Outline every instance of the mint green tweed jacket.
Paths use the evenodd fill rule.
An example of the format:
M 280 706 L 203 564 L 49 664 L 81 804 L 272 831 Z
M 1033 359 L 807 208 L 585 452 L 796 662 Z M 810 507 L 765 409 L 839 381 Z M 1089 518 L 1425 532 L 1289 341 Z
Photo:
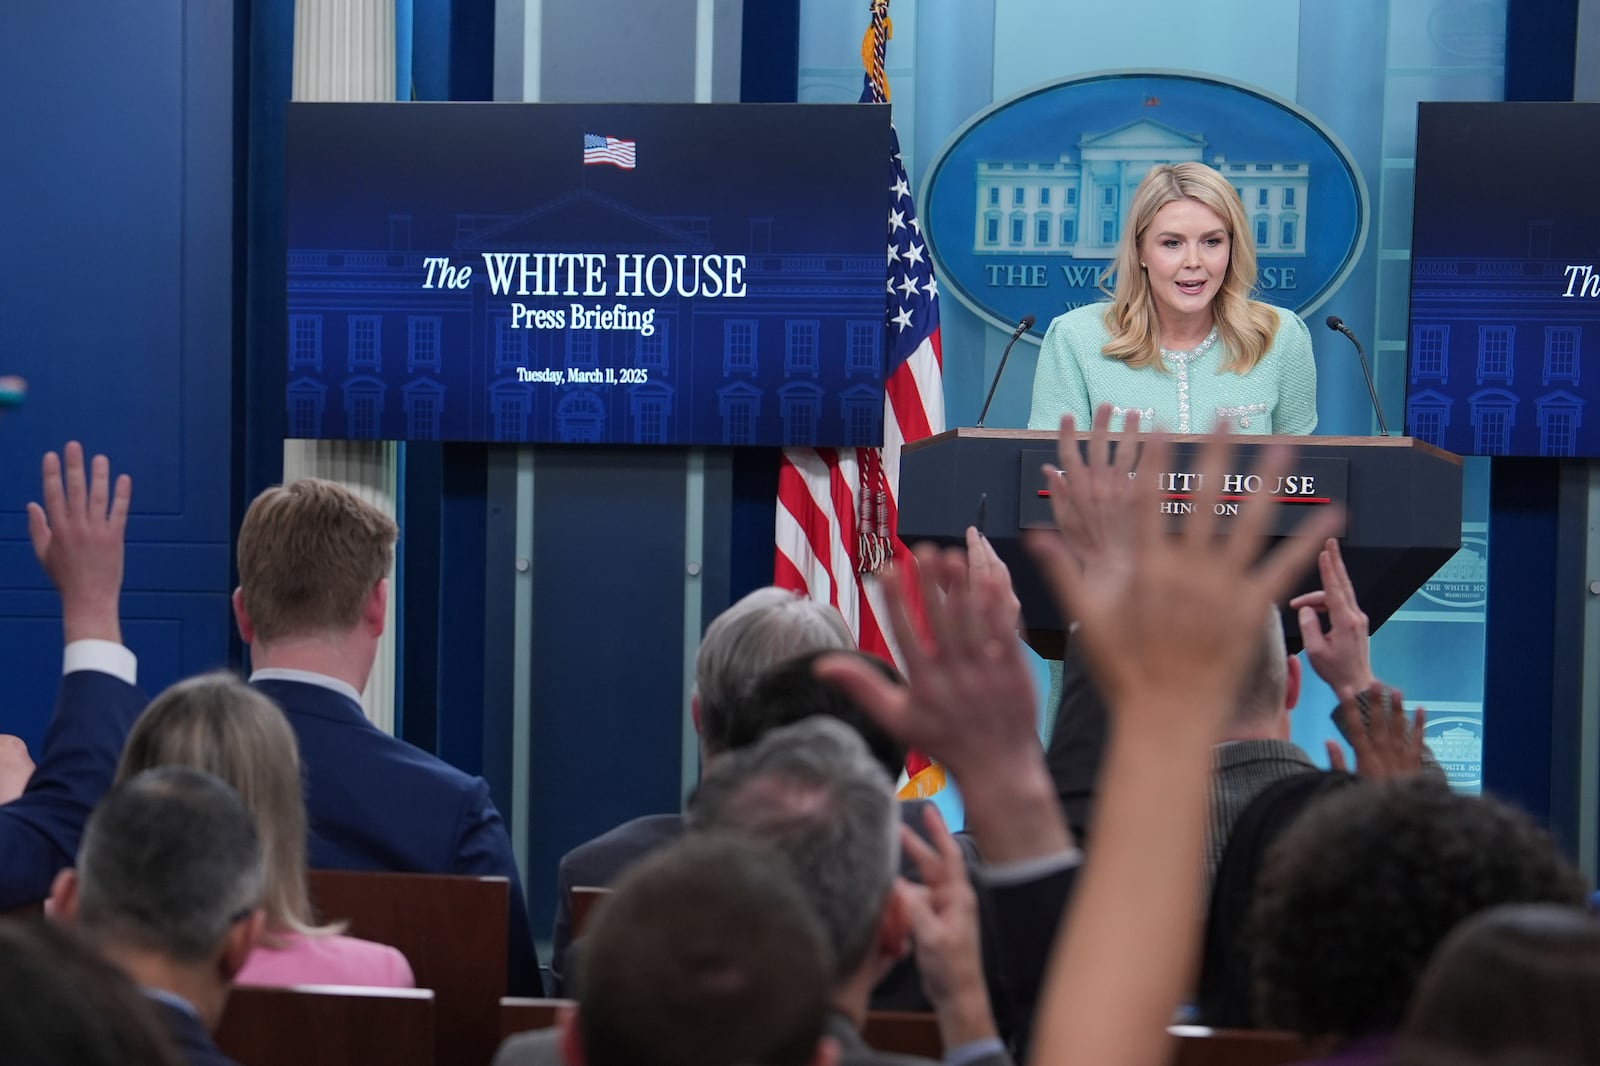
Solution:
M 1216 371 L 1223 352 L 1220 342 L 1194 358 L 1167 358 L 1167 373 L 1152 367 L 1134 369 L 1101 353 L 1110 338 L 1101 318 L 1109 304 L 1102 302 L 1081 306 L 1052 320 L 1042 343 L 1033 388 L 1029 429 L 1056 429 L 1063 414 L 1072 413 L 1080 429 L 1088 430 L 1095 407 L 1108 402 L 1115 408 L 1111 429 L 1121 430 L 1124 414 L 1138 409 L 1141 428 L 1157 427 L 1173 433 L 1208 433 L 1217 421 L 1226 421 L 1235 434 L 1311 434 L 1317 425 L 1316 370 L 1310 335 L 1303 321 L 1291 311 L 1275 307 L 1280 326 L 1265 356 L 1246 374 Z

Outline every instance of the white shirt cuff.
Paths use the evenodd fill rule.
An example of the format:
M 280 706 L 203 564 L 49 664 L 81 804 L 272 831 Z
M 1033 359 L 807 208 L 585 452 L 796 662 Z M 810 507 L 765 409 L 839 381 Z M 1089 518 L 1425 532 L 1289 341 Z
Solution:
M 107 673 L 131 685 L 137 684 L 137 658 L 126 646 L 116 642 L 97 639 L 81 639 L 69 643 L 65 646 L 63 658 L 63 675 L 86 670 Z
M 980 867 L 979 874 L 984 883 L 991 886 L 1008 886 L 1035 880 L 1076 867 L 1082 863 L 1083 855 L 1079 848 L 1070 848 L 1061 852 L 1003 863 L 985 864 Z

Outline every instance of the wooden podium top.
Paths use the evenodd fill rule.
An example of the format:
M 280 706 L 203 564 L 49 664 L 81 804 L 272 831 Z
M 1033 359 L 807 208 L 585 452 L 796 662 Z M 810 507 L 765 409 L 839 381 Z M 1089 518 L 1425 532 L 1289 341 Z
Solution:
M 1363 447 L 1400 448 L 1425 454 L 1460 466 L 1463 460 L 1460 456 L 1414 438 L 1401 436 L 1233 435 L 1234 443 L 1248 447 L 1276 443 L 1299 447 Z M 1058 431 L 978 427 L 957 427 L 905 444 L 902 453 L 914 452 L 952 440 L 963 439 L 1002 439 L 1033 442 L 1052 442 L 1058 438 Z M 1209 435 L 1199 434 L 1167 435 L 1169 440 L 1179 443 L 1199 443 L 1209 439 Z M 1078 440 L 1086 440 L 1091 435 L 1087 432 L 1079 432 L 1074 435 Z M 1129 434 L 1112 434 L 1113 441 L 1125 438 Z

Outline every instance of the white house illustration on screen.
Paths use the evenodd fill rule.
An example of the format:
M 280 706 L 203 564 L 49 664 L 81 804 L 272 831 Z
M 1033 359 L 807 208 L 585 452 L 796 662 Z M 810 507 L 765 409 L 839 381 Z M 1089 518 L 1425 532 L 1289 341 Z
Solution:
M 1139 119 L 1106 132 L 1080 135 L 1075 155 L 1063 151 L 1055 161 L 985 160 L 977 163 L 975 254 L 1050 252 L 1078 258 L 1109 259 L 1114 252 L 1133 193 L 1150 168 L 1157 164 L 1204 160 L 1207 142 L 1203 133 L 1182 131 L 1149 119 Z M 1209 163 L 1232 182 L 1243 203 L 1258 256 L 1304 256 L 1310 172 L 1308 162 L 1233 162 L 1216 153 Z

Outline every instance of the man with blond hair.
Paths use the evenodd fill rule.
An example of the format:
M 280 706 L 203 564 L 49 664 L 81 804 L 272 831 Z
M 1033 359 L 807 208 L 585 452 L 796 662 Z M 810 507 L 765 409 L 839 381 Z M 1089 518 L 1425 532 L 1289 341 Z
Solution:
M 295 730 L 305 770 L 310 862 L 313 867 L 507 877 L 510 882 L 508 989 L 512 994 L 537 995 L 542 989 L 524 898 L 507 831 L 482 778 L 472 776 L 374 727 L 361 711 L 360 694 L 367 684 L 384 629 L 397 526 L 389 517 L 342 486 L 311 477 L 263 491 L 249 507 L 238 535 L 237 556 L 240 584 L 232 599 L 240 635 L 250 647 L 251 684 L 278 702 Z
M 508 992 L 538 996 L 543 988 L 520 881 L 506 829 L 484 782 L 376 728 L 364 715 L 359 698 L 369 679 L 384 629 L 397 526 L 390 518 L 337 483 L 309 478 L 262 491 L 246 513 L 236 545 L 240 584 L 232 599 L 239 634 L 250 647 L 251 683 L 281 706 L 295 732 L 305 776 L 309 860 L 311 867 L 504 877 L 510 881 Z M 121 523 L 105 539 L 115 540 L 116 571 L 94 581 L 105 622 L 83 634 L 104 661 L 110 652 L 132 659 L 121 645 L 115 607 L 120 577 Z M 102 706 L 142 705 L 129 670 L 74 661 L 69 650 L 67 684 L 89 676 L 102 686 L 93 697 Z M 34 542 L 44 560 L 56 527 L 71 531 L 71 523 L 48 520 L 41 509 Z M 68 451 L 69 483 L 83 482 L 81 452 Z M 106 473 L 97 465 L 95 498 L 104 501 Z M 47 504 L 51 468 L 46 464 Z

